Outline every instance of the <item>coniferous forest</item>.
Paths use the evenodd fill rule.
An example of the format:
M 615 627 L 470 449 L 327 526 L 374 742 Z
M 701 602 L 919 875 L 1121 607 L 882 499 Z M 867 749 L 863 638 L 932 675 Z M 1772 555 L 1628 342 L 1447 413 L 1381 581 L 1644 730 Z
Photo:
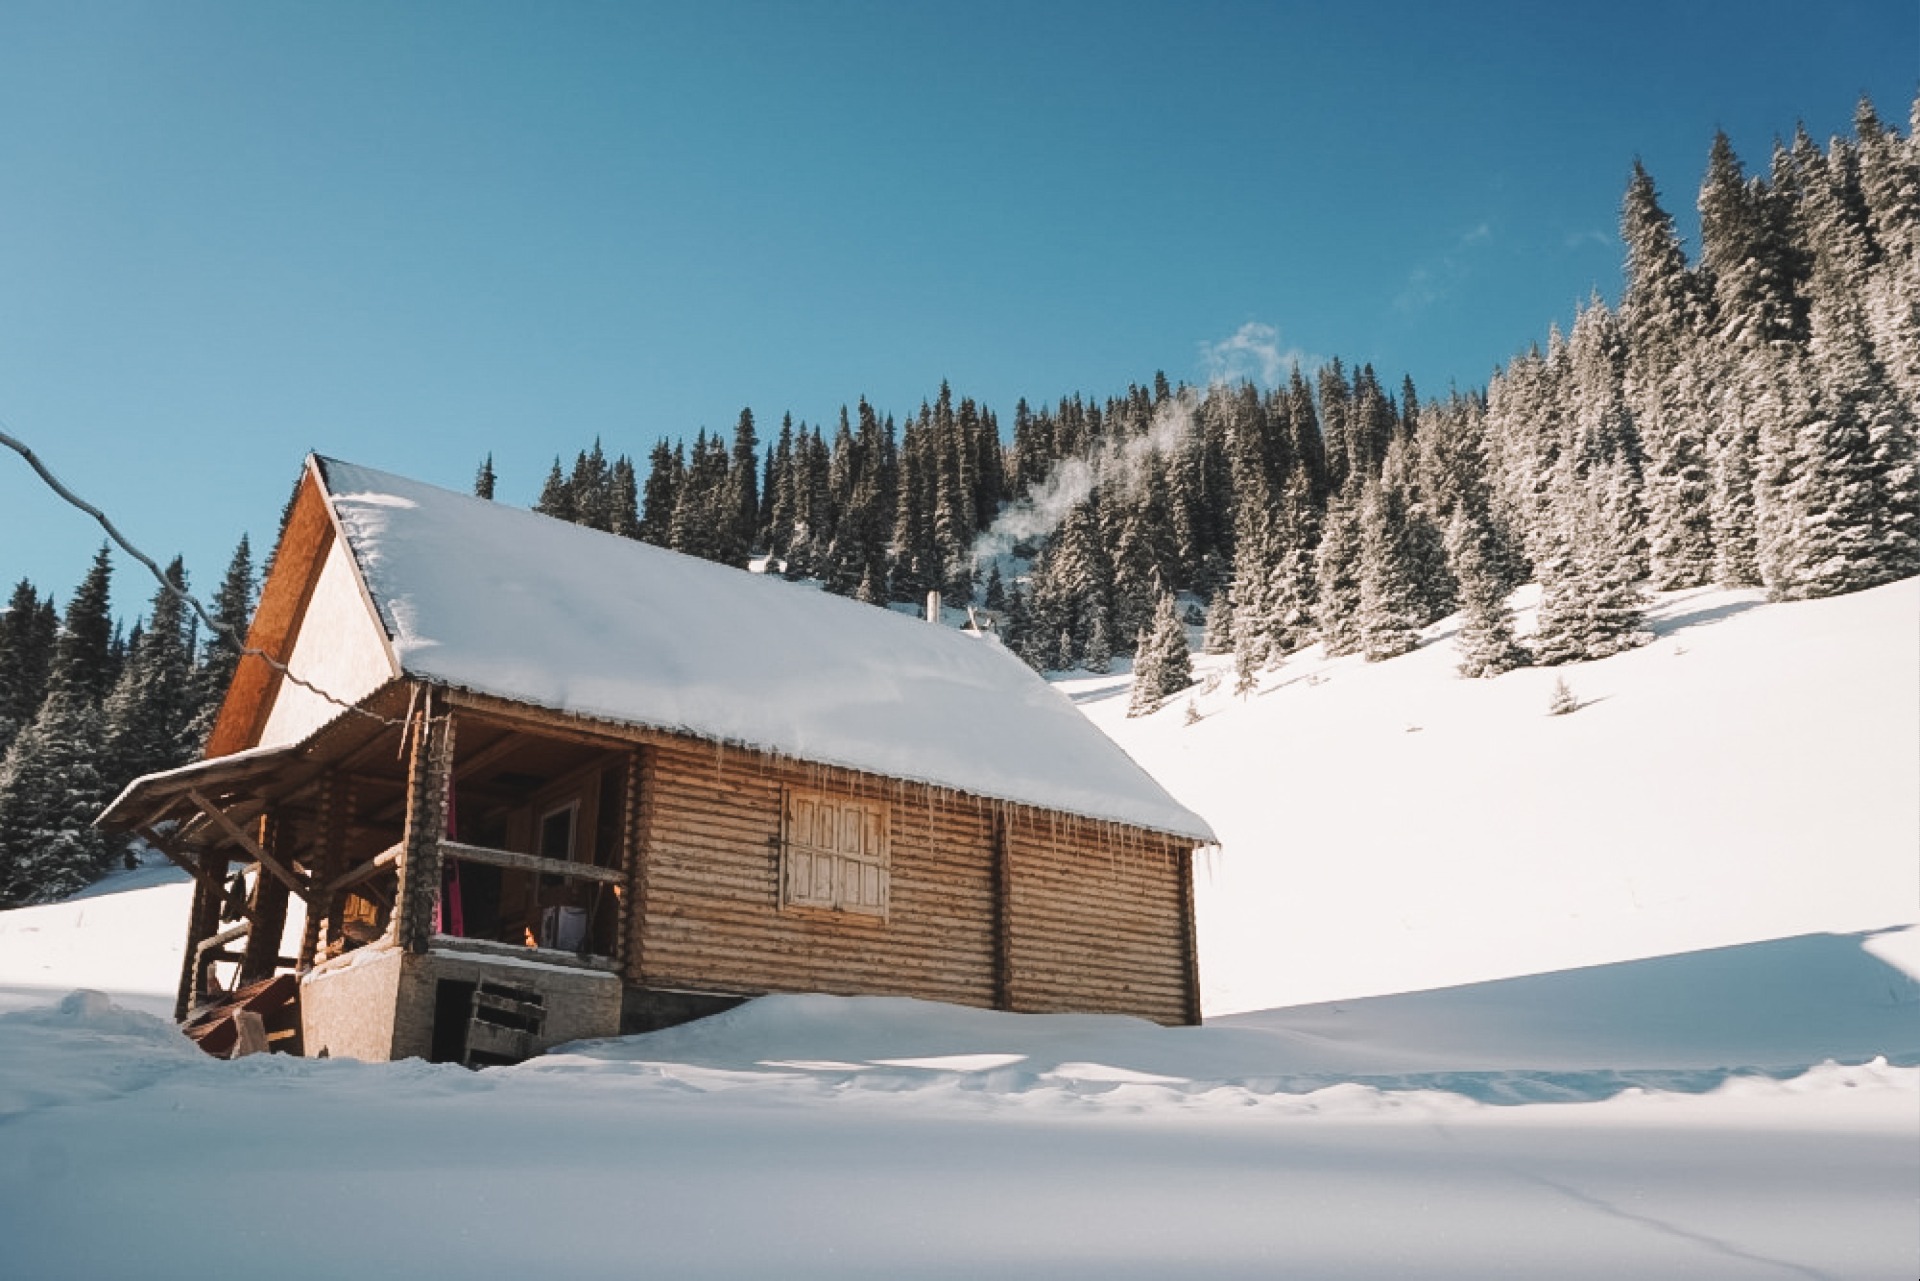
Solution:
M 1764 172 L 1750 172 L 1723 135 L 1713 139 L 1698 196 L 1700 245 L 1690 260 L 1655 180 L 1635 163 L 1621 208 L 1626 281 L 1617 307 L 1591 297 L 1570 326 L 1508 361 L 1484 389 L 1422 400 L 1412 383 L 1334 361 L 1275 385 L 1175 386 L 1159 375 L 1118 395 L 1015 405 L 1010 422 L 945 385 L 902 420 L 860 401 L 829 426 L 784 420 L 771 431 L 744 410 L 732 432 L 654 444 L 643 468 L 597 442 L 548 474 L 535 510 L 729 565 L 754 566 L 874 604 L 921 601 L 929 590 L 991 610 L 1006 644 L 1035 668 L 1105 670 L 1117 655 L 1135 658 L 1134 710 L 1150 710 L 1189 684 L 1186 623 L 1202 621 L 1207 652 L 1232 655 L 1240 687 L 1302 645 L 1384 660 L 1414 648 L 1420 628 L 1459 610 L 1461 676 L 1602 657 L 1644 642 L 1644 592 L 1710 584 L 1763 587 L 1775 600 L 1835 595 L 1920 573 L 1920 156 L 1913 113 L 1904 137 L 1861 102 L 1852 135 L 1819 146 L 1803 130 L 1776 145 Z M 127 780 L 195 757 L 235 659 L 165 590 L 127 633 L 115 627 L 105 549 L 64 606 L 23 580 L 0 615 L 0 907 L 57 899 L 87 884 L 120 857 L 89 822 Z M 244 538 L 211 602 L 215 617 L 244 629 L 258 584 Z M 1541 587 L 1537 631 L 1517 641 L 1507 600 L 1522 582 Z M 473 488 L 491 499 L 496 478 L 489 455 Z

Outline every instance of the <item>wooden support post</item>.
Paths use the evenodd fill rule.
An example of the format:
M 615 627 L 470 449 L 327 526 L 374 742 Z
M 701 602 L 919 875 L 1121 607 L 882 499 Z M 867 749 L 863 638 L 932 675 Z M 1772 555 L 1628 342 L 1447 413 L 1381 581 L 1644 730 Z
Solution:
M 314 891 L 308 898 L 301 940 L 296 965 L 297 972 L 303 973 L 315 964 L 320 947 L 322 922 L 327 917 L 333 895 L 327 891 L 340 870 L 339 865 L 344 855 L 342 844 L 345 794 L 348 785 L 338 770 L 329 770 L 321 781 L 319 807 L 315 829 L 316 852 L 312 866 Z
M 624 882 L 616 888 L 616 912 L 614 959 L 625 973 L 628 956 L 639 954 L 631 948 L 630 932 L 635 928 L 634 898 L 640 882 L 639 859 L 639 811 L 642 786 L 642 753 L 638 748 L 626 753 L 624 772 L 623 805 L 616 862 L 624 874 Z
M 993 1007 L 1000 1010 L 1014 1010 L 1011 947 L 1012 877 L 1008 815 L 1005 805 L 994 805 L 992 820 L 992 963 Z
M 280 943 L 284 932 L 289 898 L 289 886 L 281 879 L 263 874 L 257 877 L 247 917 L 250 928 L 238 984 L 244 985 L 273 975 L 278 964 Z M 259 846 L 278 862 L 290 862 L 281 848 L 283 829 L 278 816 L 270 812 L 261 819 Z
M 220 913 L 225 894 L 225 881 L 229 860 L 214 851 L 205 851 L 201 855 L 190 914 L 174 1015 L 176 1022 L 184 1021 L 200 996 L 202 983 L 201 943 L 219 932 Z
M 321 960 L 321 952 L 330 950 L 340 935 L 340 916 L 346 912 L 346 892 L 339 883 L 348 863 L 348 836 L 353 830 L 353 808 L 359 799 L 359 784 L 347 776 L 335 776 L 332 803 L 326 811 L 326 825 L 321 832 L 321 859 L 325 867 L 335 869 L 323 892 L 317 890 L 308 909 L 321 915 L 321 932 L 315 941 L 315 964 Z
M 1188 1025 L 1197 1026 L 1202 1022 L 1193 867 L 1193 850 L 1189 848 L 1179 851 L 1176 863 L 1176 873 L 1180 879 L 1182 911 L 1182 929 L 1181 938 L 1184 955 L 1185 1018 Z
M 398 879 L 399 889 L 394 911 L 395 937 L 405 950 L 415 953 L 427 952 L 434 929 L 434 912 L 439 899 L 442 863 L 440 847 L 446 832 L 447 797 L 451 776 L 454 723 L 450 712 L 434 717 L 434 691 L 428 689 L 415 714 L 409 766 L 406 818 Z

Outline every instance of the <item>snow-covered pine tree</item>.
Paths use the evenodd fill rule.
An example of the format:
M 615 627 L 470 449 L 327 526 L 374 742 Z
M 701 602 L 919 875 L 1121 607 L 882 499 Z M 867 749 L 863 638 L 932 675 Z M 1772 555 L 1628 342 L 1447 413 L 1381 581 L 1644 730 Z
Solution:
M 758 438 L 751 409 L 743 407 L 736 423 L 729 460 L 724 499 L 720 511 L 720 561 L 735 566 L 744 566 L 751 550 L 759 513 L 759 469 Z
M 0 613 L 0 754 L 4 754 L 14 737 L 32 720 L 46 694 L 50 666 L 59 624 L 50 599 L 41 600 L 31 582 L 23 578 L 15 587 L 6 609 Z
M 89 697 L 84 685 L 62 678 L 57 679 L 33 721 L 18 735 L 0 762 L 0 908 L 53 901 L 81 890 L 107 870 L 111 854 L 102 835 L 91 823 L 113 794 L 100 769 L 103 720 L 100 706 Z
M 610 478 L 609 532 L 623 537 L 636 538 L 639 532 L 639 495 L 636 469 L 630 457 L 623 454 L 612 463 Z
M 1637 566 L 1619 550 L 1628 537 L 1622 529 L 1633 520 L 1629 464 L 1617 459 L 1596 465 L 1582 475 L 1568 461 L 1559 469 L 1554 495 L 1558 520 L 1544 555 L 1535 561 L 1542 594 L 1536 631 L 1531 643 L 1535 661 L 1543 666 L 1602 658 L 1649 642 L 1653 635 L 1645 628 L 1645 604 L 1639 588 Z
M 473 495 L 491 501 L 495 496 L 496 478 L 492 455 L 489 451 L 476 472 L 473 484 Z
M 1096 601 L 1092 610 L 1092 618 L 1081 664 L 1089 673 L 1102 674 L 1110 672 L 1113 653 L 1107 609 Z
M 1420 619 L 1412 568 L 1406 553 L 1406 516 L 1398 487 L 1386 485 L 1378 478 L 1369 478 L 1362 491 L 1359 510 L 1360 549 L 1358 573 L 1359 599 L 1354 624 L 1359 648 L 1369 662 L 1396 657 L 1417 648 Z
M 1462 619 L 1456 642 L 1459 674 L 1467 678 L 1489 677 L 1528 663 L 1528 654 L 1515 639 L 1512 612 L 1507 603 L 1510 585 L 1500 571 L 1498 541 L 1487 515 L 1465 506 L 1457 510 L 1447 532 L 1451 568 L 1459 587 Z
M 103 705 L 104 746 L 102 768 L 109 786 L 118 787 L 138 776 L 184 764 L 198 744 L 191 737 L 191 723 L 196 701 L 193 680 L 194 619 L 182 599 L 163 587 L 155 593 L 144 628 Z M 179 590 L 186 591 L 186 574 L 177 556 L 166 571 L 168 580 Z
M 1360 568 L 1362 541 L 1359 501 L 1342 491 L 1328 504 L 1322 535 L 1316 554 L 1317 595 L 1315 611 L 1320 639 L 1329 657 L 1358 652 L 1363 642 L 1359 628 L 1361 600 Z
M 1148 713 L 1194 683 L 1186 628 L 1180 619 L 1173 592 L 1161 591 L 1149 630 L 1143 633 L 1137 642 L 1133 684 L 1128 713 L 1129 717 Z
M 637 535 L 641 540 L 657 546 L 669 546 L 672 516 L 676 503 L 678 490 L 684 475 L 684 455 L 681 446 L 670 447 L 663 437 L 649 453 L 649 471 L 642 490 L 640 516 Z
M 1223 588 L 1215 592 L 1207 610 L 1203 636 L 1202 652 L 1209 655 L 1218 655 L 1232 652 L 1234 648 L 1233 614 L 1230 591 Z
M 223 578 L 211 601 L 211 612 L 215 621 L 231 629 L 231 636 L 215 632 L 203 639 L 201 655 L 191 678 L 193 709 L 186 736 L 190 751 L 198 751 L 206 743 L 239 660 L 239 645 L 246 641 L 256 590 L 249 539 L 244 534 L 236 547 Z
M 605 532 L 611 529 L 613 516 L 610 467 L 604 453 L 600 439 L 596 437 L 590 450 L 578 454 L 566 487 L 573 510 L 568 518 L 587 527 Z
M 1676 588 L 1709 582 L 1714 565 L 1706 427 L 1707 373 L 1710 368 L 1699 348 L 1699 336 L 1708 328 L 1707 297 L 1687 264 L 1671 219 L 1662 206 L 1651 178 L 1637 160 L 1623 204 L 1622 235 L 1627 247 L 1627 285 L 1622 301 L 1619 329 L 1623 348 L 1623 397 L 1646 455 L 1645 480 L 1651 577 L 1656 588 Z
M 557 455 L 532 510 L 538 513 L 565 520 L 573 520 L 575 515 L 575 505 L 566 474 Z
M 1904 139 L 1881 123 L 1870 101 L 1863 97 L 1855 114 L 1858 187 L 1865 207 L 1873 255 L 1872 268 L 1863 287 L 1862 304 L 1879 359 L 1906 405 L 1920 405 L 1920 305 L 1914 301 L 1920 298 L 1920 146 L 1911 135 Z
M 66 609 L 50 669 L 47 694 L 34 717 L 0 758 L 0 906 L 50 901 L 81 889 L 106 870 L 110 852 L 103 836 L 91 823 L 112 795 L 101 768 L 103 728 L 100 685 L 108 666 L 111 561 L 104 546 Z

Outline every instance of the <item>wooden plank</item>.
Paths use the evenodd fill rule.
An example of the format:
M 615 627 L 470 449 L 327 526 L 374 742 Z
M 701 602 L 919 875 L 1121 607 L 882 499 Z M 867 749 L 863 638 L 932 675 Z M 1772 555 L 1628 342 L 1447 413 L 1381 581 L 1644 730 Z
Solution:
M 480 864 L 539 873 L 600 884 L 619 886 L 626 882 L 626 873 L 621 869 L 472 845 L 448 840 L 439 843 L 442 856 Z
M 290 653 L 297 628 L 318 579 L 334 534 L 325 498 L 316 472 L 310 465 L 303 474 L 284 530 L 271 559 L 271 569 L 262 588 L 246 644 L 284 663 Z M 256 743 L 280 675 L 263 659 L 252 655 L 241 657 L 220 709 L 206 749 L 209 757 L 225 756 Z
M 361 884 L 397 863 L 405 853 L 405 842 L 397 842 L 373 857 L 342 872 L 318 891 L 316 897 L 327 898 L 344 890 Z
M 310 894 L 310 889 L 305 880 L 266 851 L 233 820 L 196 789 L 188 793 L 189 798 L 208 818 L 264 868 L 270 871 L 290 889 L 306 900 Z

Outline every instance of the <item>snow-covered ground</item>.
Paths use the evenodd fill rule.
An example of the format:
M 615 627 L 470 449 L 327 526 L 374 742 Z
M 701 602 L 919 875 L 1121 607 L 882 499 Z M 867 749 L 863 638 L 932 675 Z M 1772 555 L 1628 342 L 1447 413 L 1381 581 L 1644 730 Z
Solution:
M 699 1024 L 479 1073 L 422 1064 L 204 1058 L 151 1013 L 171 1007 L 187 888 L 164 869 L 130 873 L 71 903 L 0 914 L 0 1269 L 24 1277 L 201 1277 L 211 1269 L 481 1277 L 1913 1277 L 1920 1257 L 1920 580 L 1838 600 L 1781 606 L 1726 592 L 1667 597 L 1649 649 L 1561 672 L 1587 705 L 1568 717 L 1544 715 L 1554 673 L 1520 671 L 1486 683 L 1453 680 L 1446 624 L 1420 652 L 1381 666 L 1296 656 L 1242 700 L 1221 685 L 1148 718 L 1124 720 L 1124 677 L 1062 681 L 1083 708 L 1222 835 L 1199 880 L 1208 1027 L 1170 1030 L 1118 1018 L 1014 1016 L 887 999 L 771 998 Z

